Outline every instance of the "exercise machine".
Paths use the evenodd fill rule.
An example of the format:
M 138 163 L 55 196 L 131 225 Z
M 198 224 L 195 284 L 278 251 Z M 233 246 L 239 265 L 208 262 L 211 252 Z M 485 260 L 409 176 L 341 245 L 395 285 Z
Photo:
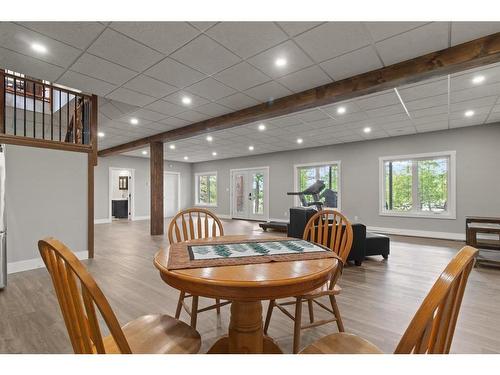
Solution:
M 326 207 L 337 208 L 337 192 L 330 189 L 325 189 L 325 183 L 321 180 L 317 180 L 317 181 L 304 190 L 299 192 L 288 192 L 285 194 L 289 195 L 298 196 L 301 203 L 301 207 L 294 207 L 290 208 L 290 223 L 273 221 L 259 224 L 259 225 L 265 232 L 268 229 L 272 229 L 278 231 L 287 232 L 297 238 L 298 234 L 295 228 L 304 228 L 303 224 L 307 223 L 310 217 L 325 206 Z M 320 200 L 323 198 L 326 199 L 324 203 Z M 313 197 L 310 202 L 307 197 Z M 301 232 L 299 237 L 303 236 Z

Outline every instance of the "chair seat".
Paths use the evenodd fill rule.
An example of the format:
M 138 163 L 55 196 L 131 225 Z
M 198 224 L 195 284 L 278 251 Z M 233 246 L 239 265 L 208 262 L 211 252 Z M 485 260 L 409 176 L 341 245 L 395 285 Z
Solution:
M 331 294 L 336 295 L 340 294 L 342 290 L 341 287 L 336 284 L 332 290 L 329 289 L 329 282 L 327 282 L 320 287 L 315 289 L 314 290 L 304 294 L 301 297 L 306 299 L 311 298 L 317 297 L 322 295 Z
M 384 354 L 381 350 L 373 344 L 362 338 L 353 334 L 343 333 L 337 333 L 326 336 L 311 344 L 302 350 L 299 354 Z
M 125 336 L 130 346 L 132 353 L 143 354 L 168 354 L 197 353 L 201 345 L 201 339 L 199 333 L 194 329 L 188 325 L 168 315 L 145 315 L 131 321 L 122 327 Z M 118 354 L 120 352 L 112 336 L 107 336 L 103 340 L 106 353 L 113 354 Z

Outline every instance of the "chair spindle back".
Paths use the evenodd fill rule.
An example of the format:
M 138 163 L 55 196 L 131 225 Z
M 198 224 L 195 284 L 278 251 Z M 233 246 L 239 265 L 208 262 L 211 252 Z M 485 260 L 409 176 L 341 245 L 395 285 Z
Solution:
M 219 218 L 209 210 L 201 208 L 191 208 L 178 212 L 170 223 L 168 230 L 168 238 L 170 244 L 195 239 L 214 237 L 224 235 L 223 226 Z

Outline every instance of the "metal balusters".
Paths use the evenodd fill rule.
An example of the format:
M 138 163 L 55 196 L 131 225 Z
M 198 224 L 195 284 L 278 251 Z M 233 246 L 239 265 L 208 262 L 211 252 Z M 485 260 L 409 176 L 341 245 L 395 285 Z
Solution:
M 36 138 L 36 84 L 37 83 L 33 82 L 33 138 Z
M 26 135 L 26 96 L 27 82 L 25 78 L 24 83 L 23 89 L 24 99 L 24 107 L 23 124 L 23 133 L 25 137 Z
M 53 118 L 54 106 L 54 102 L 53 98 L 54 98 L 53 92 L 53 88 L 51 86 L 50 88 L 50 100 L 51 118 L 50 125 L 51 127 L 50 134 L 50 139 L 53 140 Z
M 16 79 L 14 76 L 13 80 L 14 96 L 14 108 L 13 121 L 14 131 L 14 135 L 17 135 L 17 126 L 16 128 L 17 122 L 17 90 Z
M 45 85 L 42 84 L 42 138 L 45 139 Z
M 62 116 L 62 108 L 61 101 L 62 99 L 61 94 L 61 90 L 59 90 L 59 141 L 61 141 L 61 134 Z

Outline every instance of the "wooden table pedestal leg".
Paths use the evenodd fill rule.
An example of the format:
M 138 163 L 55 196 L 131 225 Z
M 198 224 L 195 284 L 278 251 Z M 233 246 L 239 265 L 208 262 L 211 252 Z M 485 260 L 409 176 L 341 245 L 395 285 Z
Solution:
M 260 301 L 243 302 L 241 301 L 233 301 L 231 305 L 231 314 L 228 335 L 221 338 L 211 347 L 208 353 L 251 354 L 267 353 L 278 354 L 282 352 L 278 345 L 271 338 L 263 336 L 262 305 Z

